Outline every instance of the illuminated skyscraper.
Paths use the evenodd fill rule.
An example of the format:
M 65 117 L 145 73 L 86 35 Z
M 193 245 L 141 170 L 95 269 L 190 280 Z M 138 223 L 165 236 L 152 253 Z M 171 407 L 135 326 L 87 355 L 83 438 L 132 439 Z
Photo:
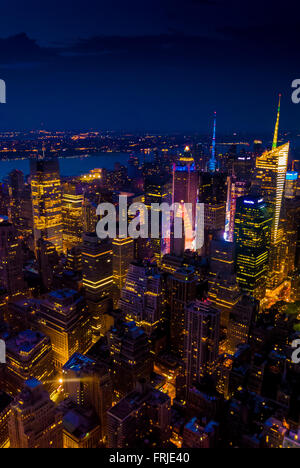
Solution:
M 180 156 L 178 163 L 173 165 L 173 203 L 177 203 L 183 206 L 184 203 L 192 204 L 192 218 L 184 213 L 183 208 L 177 216 L 184 218 L 185 228 L 185 236 L 181 239 L 172 238 L 173 242 L 172 251 L 177 255 L 181 255 L 186 250 L 195 250 L 194 239 L 194 235 L 196 219 L 196 206 L 198 199 L 198 173 L 196 170 L 194 160 L 190 152 L 190 148 L 186 147 L 183 155 Z
M 100 336 L 106 332 L 106 320 L 105 315 L 111 310 L 113 302 L 113 254 L 112 245 L 109 240 L 100 240 L 95 232 L 90 233 L 85 233 L 83 237 L 82 252 L 83 285 L 85 289 L 87 302 L 91 319 L 91 324 L 94 343 L 98 340 Z
M 11 412 L 9 420 L 9 435 L 11 448 L 62 448 L 63 441 L 62 430 L 62 418 L 60 413 L 56 410 L 55 405 L 50 399 L 48 392 L 45 391 L 39 381 L 35 379 L 27 380 L 27 382 L 24 389 L 11 406 Z
M 133 322 L 122 322 L 108 332 L 108 340 L 110 352 L 113 362 L 113 371 L 112 375 L 114 384 L 114 389 L 122 396 L 133 390 L 140 379 L 144 379 L 149 383 L 151 374 L 153 370 L 153 358 L 150 351 L 150 346 L 148 337 L 144 331 Z
M 210 172 L 215 172 L 217 167 L 216 152 L 216 113 L 215 111 L 214 116 L 213 137 L 212 142 L 211 157 L 208 164 L 208 168 Z
M 169 301 L 170 305 L 170 332 L 171 348 L 172 352 L 182 358 L 184 351 L 184 338 L 185 322 L 186 308 L 191 301 L 195 300 L 196 296 L 197 279 L 194 270 L 191 266 L 190 268 L 182 268 L 176 271 L 168 280 L 168 285 L 167 285 L 170 297 Z
M 21 171 L 17 170 L 13 170 L 9 175 L 9 186 L 10 204 L 10 208 L 11 214 L 10 218 L 18 232 L 22 235 L 22 203 L 24 188 L 25 188 L 24 175 Z
M 130 263 L 133 261 L 134 255 L 134 240 L 129 237 L 127 238 L 115 238 L 112 243 L 113 255 L 113 271 L 114 283 L 118 290 L 120 292 L 124 286 L 126 280 L 126 276 L 129 268 Z
M 6 289 L 8 294 L 12 296 L 23 291 L 25 287 L 23 277 L 23 258 L 21 246 L 14 226 L 10 223 L 6 217 L 0 217 L 0 284 L 2 288 Z
M 235 215 L 236 211 L 236 202 L 238 198 L 247 194 L 247 183 L 244 181 L 238 181 L 234 175 L 230 180 L 230 184 L 228 185 L 229 195 L 229 204 L 228 208 L 229 214 L 229 220 L 228 229 L 226 234 L 226 238 L 229 242 L 233 242 L 234 234 Z
M 234 355 L 237 349 L 238 345 L 243 344 L 247 344 L 250 336 L 251 329 L 259 312 L 259 301 L 248 295 L 243 295 L 237 303 L 233 307 L 230 316 L 229 324 L 228 329 L 228 351 Z
M 186 312 L 186 326 L 184 352 L 184 359 L 186 367 L 186 380 L 187 389 L 195 383 L 200 383 L 206 376 L 213 376 L 216 370 L 219 347 L 220 321 L 220 312 L 208 301 L 199 301 L 197 300 L 188 306 Z
M 59 165 L 57 160 L 50 160 L 43 159 L 39 160 L 32 160 L 30 164 L 31 172 L 31 186 L 33 213 L 35 247 L 37 244 L 38 239 L 42 238 L 52 243 L 60 254 L 63 249 L 63 236 L 62 203 L 61 184 L 59 170 Z
M 63 189 L 62 204 L 63 226 L 63 248 L 65 252 L 76 246 L 82 242 L 83 224 L 83 206 L 84 196 L 80 185 L 72 184 L 64 184 Z
M 96 228 L 97 220 L 97 203 L 94 203 L 93 201 L 86 197 L 84 197 L 83 208 L 83 232 L 95 232 Z
M 285 194 L 285 198 L 293 199 L 296 197 L 297 189 L 298 177 L 298 173 L 294 171 L 288 171 L 286 175 Z
M 241 295 L 241 291 L 238 285 L 235 270 L 235 249 L 234 243 L 227 242 L 224 240 L 213 240 L 211 244 L 210 269 L 209 278 L 208 277 L 209 286 L 208 297 L 213 304 L 221 313 L 221 325 L 227 327 L 229 319 L 229 315 L 232 308 L 238 301 Z
M 289 149 L 289 142 L 279 147 L 268 151 L 267 151 L 257 158 L 256 163 L 256 182 L 260 195 L 264 198 L 265 202 L 269 204 L 272 210 L 273 214 L 272 232 L 271 239 L 272 244 L 276 244 L 280 236 L 279 229 L 279 225 L 284 191 L 287 169 Z
M 228 191 L 227 187 L 228 183 L 228 178 L 225 174 L 219 173 L 200 173 L 199 194 L 199 201 L 204 204 L 204 246 L 201 252 L 205 255 L 210 256 L 211 242 L 213 238 L 223 238 L 225 233 L 226 213 L 226 208 Z
M 240 197 L 237 201 L 237 208 L 236 212 L 234 237 L 236 246 L 236 259 L 237 279 L 242 289 L 258 299 L 262 299 L 265 295 L 268 271 L 270 235 L 272 216 L 267 208 L 263 199 L 256 197 Z
M 53 352 L 53 358 L 56 369 L 61 370 L 62 367 L 75 352 L 85 353 L 91 344 L 90 327 L 90 322 L 89 317 L 83 297 L 74 290 L 66 290 L 53 291 L 40 301 L 40 309 L 38 313 L 38 321 L 39 329 L 48 336 L 51 340 Z
M 119 302 L 119 306 L 126 320 L 136 322 L 138 326 L 142 327 L 146 332 L 149 335 L 161 325 L 163 316 L 164 306 L 163 283 L 161 274 L 153 269 L 149 269 L 138 263 L 132 263 L 129 267 L 128 275 L 123 289 L 122 290 L 121 298 Z
M 66 396 L 70 398 L 76 404 L 86 407 L 91 406 L 95 411 L 99 418 L 101 425 L 101 431 L 102 439 L 106 434 L 106 413 L 112 405 L 113 390 L 110 370 L 103 364 L 97 362 L 79 353 L 75 353 L 63 367 L 63 371 L 64 389 Z
M 118 448 L 127 449 L 137 445 L 137 441 L 143 442 L 144 440 L 148 440 L 148 447 L 152 447 L 163 446 L 168 443 L 170 435 L 171 413 L 171 400 L 169 396 L 159 391 L 154 389 L 143 382 L 140 382 L 135 390 L 127 395 L 119 402 L 108 411 L 108 447 L 114 449 Z
M 51 381 L 54 371 L 52 359 L 52 349 L 50 339 L 41 333 L 30 330 L 26 330 L 11 338 L 6 342 L 7 358 L 7 368 L 8 374 L 7 383 L 9 386 L 8 390 L 14 394 L 21 391 L 27 380 L 34 378 L 38 379 L 42 383 L 47 384 Z
M 157 204 L 166 203 L 171 204 L 172 198 L 172 183 L 170 179 L 165 177 L 152 176 L 148 176 L 145 181 L 145 185 L 144 189 L 145 193 L 145 204 L 148 208 L 149 222 L 150 224 L 151 209 L 155 210 L 156 209 L 150 206 L 153 204 Z M 170 252 L 170 239 L 165 239 L 160 238 L 156 239 L 150 239 L 150 247 L 151 253 L 155 258 L 159 265 L 163 254 Z M 160 224 L 162 218 L 160 214 Z

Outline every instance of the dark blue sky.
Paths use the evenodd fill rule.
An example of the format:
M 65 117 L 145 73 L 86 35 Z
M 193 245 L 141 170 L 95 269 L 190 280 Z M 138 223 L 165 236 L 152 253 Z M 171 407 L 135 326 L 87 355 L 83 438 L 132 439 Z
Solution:
M 89 128 L 154 132 L 189 131 L 210 132 L 213 111 L 218 110 L 218 132 L 273 132 L 278 91 L 283 93 L 281 128 L 292 130 L 299 129 L 300 107 L 291 103 L 291 81 L 300 77 L 299 56 L 300 45 L 300 2 L 287 0 L 277 7 L 273 1 L 209 0 L 113 0 L 109 2 L 101 0 L 12 0 L 1 5 L 0 26 L 0 77 L 7 82 L 7 104 L 0 107 L 0 128 L 23 129 L 28 128 L 72 129 Z

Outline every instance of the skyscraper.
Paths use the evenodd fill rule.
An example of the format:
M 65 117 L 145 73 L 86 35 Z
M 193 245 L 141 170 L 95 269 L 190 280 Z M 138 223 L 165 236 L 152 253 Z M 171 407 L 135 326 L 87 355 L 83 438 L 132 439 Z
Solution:
M 170 334 L 171 348 L 172 352 L 182 358 L 184 353 L 184 340 L 185 320 L 186 308 L 191 301 L 195 300 L 196 296 L 197 279 L 193 267 L 183 268 L 177 270 L 168 280 L 168 287 L 170 298 L 169 300 L 170 304 Z
M 208 168 L 210 172 L 215 172 L 217 167 L 216 152 L 216 113 L 215 111 L 214 116 L 213 137 L 212 142 L 211 157 L 208 164 Z
M 112 243 L 113 255 L 113 271 L 114 283 L 120 293 L 125 283 L 126 277 L 130 263 L 134 260 L 134 240 L 129 237 L 126 238 L 115 238 Z
M 63 439 L 62 436 L 62 420 L 61 415 L 57 411 L 54 404 L 50 399 L 48 392 L 45 391 L 39 381 L 35 379 L 27 380 L 24 390 L 18 396 L 12 405 L 9 421 L 9 435 L 11 448 L 62 448 Z
M 45 298 L 40 300 L 40 309 L 38 313 L 38 324 L 40 329 L 51 339 L 53 354 L 54 364 L 57 370 L 61 370 L 62 367 L 75 352 L 86 352 L 91 343 L 90 328 L 90 322 L 89 317 L 83 297 L 79 295 L 75 290 L 66 290 L 51 291 Z
M 186 250 L 195 250 L 194 239 L 194 234 L 196 222 L 196 206 L 198 199 L 198 173 L 195 166 L 194 159 L 191 154 L 189 146 L 184 149 L 184 154 L 179 156 L 179 161 L 173 165 L 173 198 L 172 202 L 178 204 L 182 207 L 181 211 L 177 213 L 177 217 L 181 217 L 184 221 L 185 225 L 185 237 L 177 239 L 173 237 L 173 242 L 172 251 L 177 255 L 181 255 Z M 192 205 L 192 210 L 191 217 L 184 213 L 183 205 L 188 203 Z
M 83 230 L 83 207 L 84 195 L 81 186 L 77 184 L 69 184 L 63 184 L 62 208 L 63 224 L 63 248 L 65 252 L 73 247 L 75 247 L 81 243 Z
M 105 365 L 76 352 L 63 367 L 63 377 L 65 394 L 75 403 L 84 407 L 92 407 L 98 416 L 100 421 L 101 429 L 101 438 L 105 437 L 107 433 L 107 428 L 106 413 L 112 405 L 113 389 L 110 371 Z
M 9 223 L 7 217 L 0 217 L 0 286 L 5 289 L 9 295 L 13 296 L 23 291 L 25 287 L 23 277 L 23 258 L 21 246 L 15 229 L 13 225 Z
M 257 158 L 256 163 L 256 185 L 259 191 L 259 194 L 263 197 L 265 202 L 269 204 L 272 210 L 273 216 L 271 239 L 272 244 L 276 244 L 280 237 L 280 219 L 285 183 L 287 168 L 289 149 L 289 142 L 279 147 L 268 151 L 267 151 Z
M 153 268 L 148 268 L 138 263 L 134 262 L 130 264 L 126 281 L 120 298 L 119 305 L 125 319 L 129 321 L 134 321 L 150 335 L 162 324 L 164 309 L 164 300 L 162 275 Z
M 228 328 L 228 351 L 233 354 L 236 352 L 238 345 L 243 344 L 247 344 L 248 342 L 251 330 L 259 311 L 259 301 L 248 295 L 243 295 L 237 303 L 233 307 L 231 312 L 230 317 Z
M 38 271 L 41 276 L 43 285 L 45 289 L 50 289 L 53 283 L 54 278 L 55 270 L 59 263 L 59 256 L 54 244 L 42 238 L 37 241 L 36 247 L 37 259 Z
M 184 359 L 186 368 L 186 379 L 187 389 L 195 383 L 201 383 L 203 379 L 209 376 L 214 376 L 217 366 L 217 361 L 219 348 L 220 322 L 220 312 L 208 301 L 197 301 L 193 302 L 187 307 L 186 314 L 184 355 Z
M 147 440 L 150 447 L 164 446 L 168 442 L 171 419 L 171 401 L 169 396 L 150 387 L 146 383 L 141 381 L 138 384 L 135 390 L 127 395 L 117 404 L 108 411 L 108 448 L 129 448 L 138 443 Z
M 148 209 L 148 213 L 149 219 L 152 214 L 151 210 L 155 211 L 155 208 L 151 205 L 166 203 L 171 204 L 172 196 L 172 183 L 169 177 L 161 176 L 148 176 L 145 180 L 145 185 L 144 189 L 145 193 L 145 204 Z M 150 245 L 151 253 L 159 265 L 161 260 L 161 256 L 167 253 L 170 253 L 170 239 L 165 239 L 159 238 L 157 239 L 150 239 Z M 162 217 L 160 213 L 160 226 L 162 222 Z
M 51 379 L 53 375 L 52 348 L 50 339 L 42 333 L 30 330 L 26 330 L 22 332 L 6 341 L 7 359 L 7 379 L 8 389 L 13 395 L 21 391 L 26 381 L 32 378 L 34 378 L 47 385 Z
M 58 160 L 50 160 L 43 159 L 39 160 L 32 160 L 30 164 L 31 172 L 31 186 L 33 213 L 35 247 L 37 244 L 38 239 L 42 238 L 54 244 L 58 252 L 62 253 L 63 247 L 62 197 Z
M 144 331 L 133 322 L 125 322 L 111 329 L 108 334 L 108 340 L 110 351 L 113 361 L 113 377 L 114 387 L 118 394 L 123 396 L 134 389 L 139 379 L 144 379 L 149 383 L 151 373 L 153 369 L 153 359 L 150 350 L 149 340 Z
M 112 307 L 113 301 L 113 254 L 112 245 L 110 240 L 100 240 L 95 232 L 85 233 L 83 237 L 82 252 L 83 285 L 84 287 L 91 320 L 91 325 L 93 336 L 93 341 L 96 342 L 102 334 L 106 333 L 105 316 Z
M 270 233 L 272 221 L 272 217 L 263 199 L 258 197 L 240 197 L 237 201 L 237 208 L 235 220 L 235 226 L 234 237 L 236 245 L 236 259 L 237 279 L 242 289 L 259 300 L 264 297 L 266 290 L 269 260 L 269 253 Z

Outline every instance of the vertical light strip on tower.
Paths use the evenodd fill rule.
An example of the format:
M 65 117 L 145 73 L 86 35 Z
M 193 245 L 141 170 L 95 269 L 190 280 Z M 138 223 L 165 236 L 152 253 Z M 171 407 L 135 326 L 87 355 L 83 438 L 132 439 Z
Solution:
M 211 158 L 210 158 L 208 167 L 210 172 L 215 172 L 216 170 L 217 163 L 215 155 L 216 147 L 216 112 L 214 112 L 214 121 L 213 134 L 212 145 Z
M 279 99 L 277 115 L 276 123 L 275 128 L 273 141 L 272 148 L 273 149 L 277 148 L 278 140 L 279 125 L 280 115 L 281 98 L 281 94 L 279 94 Z

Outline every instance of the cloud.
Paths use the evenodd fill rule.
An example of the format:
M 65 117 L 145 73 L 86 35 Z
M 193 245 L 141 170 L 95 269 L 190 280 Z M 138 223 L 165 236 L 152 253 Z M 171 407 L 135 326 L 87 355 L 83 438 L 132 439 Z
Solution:
M 15 68 L 14 64 L 18 64 L 20 68 L 22 64 L 26 67 L 31 66 L 36 63 L 47 60 L 57 55 L 57 49 L 53 48 L 44 48 L 38 45 L 37 41 L 28 37 L 26 33 L 22 33 L 6 38 L 0 38 L 0 65 L 7 68 Z

